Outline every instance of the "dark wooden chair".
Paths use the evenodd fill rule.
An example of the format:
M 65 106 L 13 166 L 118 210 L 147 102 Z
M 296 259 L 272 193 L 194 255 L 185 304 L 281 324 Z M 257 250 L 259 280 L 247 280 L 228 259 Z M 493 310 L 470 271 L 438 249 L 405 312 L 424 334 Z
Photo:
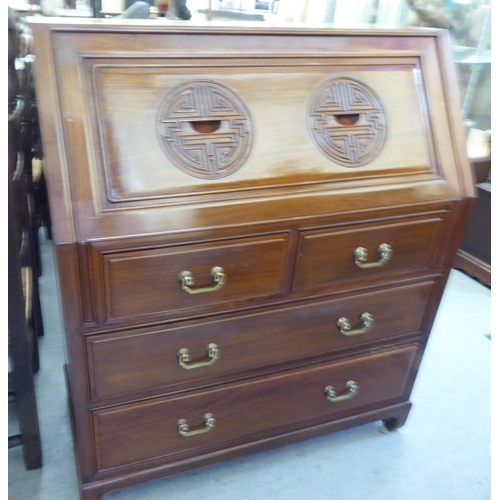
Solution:
M 28 470 L 42 467 L 41 443 L 35 390 L 33 376 L 39 369 L 38 337 L 33 327 L 33 284 L 38 278 L 33 271 L 29 240 L 29 230 L 26 225 L 28 211 L 25 180 L 18 159 L 18 151 L 13 147 L 16 143 L 17 128 L 16 115 L 13 120 L 9 120 L 8 197 L 8 318 L 9 356 L 11 368 L 9 375 L 9 402 L 15 402 L 20 433 L 9 437 L 9 447 L 22 445 L 25 465 Z
M 38 336 L 43 333 L 43 327 L 38 289 L 38 279 L 40 271 L 37 232 L 34 222 L 32 200 L 32 176 L 29 122 L 30 115 L 16 73 L 12 73 L 17 52 L 16 47 L 15 28 L 9 8 L 9 107 L 8 130 L 8 302 L 9 378 L 9 403 L 15 403 L 19 427 L 19 434 L 9 437 L 9 447 L 22 446 L 25 465 L 27 469 L 36 469 L 42 467 L 42 454 L 35 389 L 33 376 L 39 369 Z

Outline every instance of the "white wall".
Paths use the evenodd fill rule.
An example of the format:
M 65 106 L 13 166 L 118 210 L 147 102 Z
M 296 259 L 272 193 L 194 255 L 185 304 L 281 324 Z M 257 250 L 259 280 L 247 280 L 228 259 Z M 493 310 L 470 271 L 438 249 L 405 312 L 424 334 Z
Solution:
M 333 22 L 333 16 L 334 18 L 336 0 L 313 0 L 309 2 L 307 8 L 307 14 L 306 21 L 309 23 L 329 23 Z
M 335 25 L 347 25 L 366 24 L 371 22 L 374 14 L 374 0 L 337 0 L 335 14 L 335 19 L 334 21 Z

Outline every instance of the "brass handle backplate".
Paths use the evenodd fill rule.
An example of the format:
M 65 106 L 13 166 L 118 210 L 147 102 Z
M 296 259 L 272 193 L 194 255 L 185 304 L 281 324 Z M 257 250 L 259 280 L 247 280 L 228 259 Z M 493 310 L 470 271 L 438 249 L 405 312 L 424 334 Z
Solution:
M 191 356 L 189 350 L 186 348 L 180 348 L 177 354 L 178 355 L 179 365 L 185 369 L 192 369 L 210 365 L 216 362 L 219 358 L 220 351 L 218 345 L 214 343 L 211 343 L 206 346 L 207 352 L 207 359 L 202 361 L 191 363 Z
M 391 258 L 393 253 L 391 245 L 386 243 L 384 243 L 379 246 L 378 250 L 380 259 L 374 262 L 367 262 L 368 256 L 368 252 L 366 248 L 362 247 L 358 247 L 354 252 L 355 257 L 354 261 L 357 266 L 364 269 L 368 268 L 381 267 L 385 265 Z
M 215 424 L 215 419 L 212 414 L 208 413 L 204 415 L 205 425 L 204 427 L 200 429 L 190 430 L 187 422 L 184 418 L 177 421 L 178 429 L 180 434 L 185 437 L 189 437 L 205 433 L 209 431 L 214 428 Z
M 224 285 L 226 281 L 226 275 L 223 268 L 216 266 L 211 269 L 211 273 L 215 286 L 210 287 L 194 288 L 189 288 L 195 284 L 195 279 L 190 271 L 184 271 L 179 274 L 179 279 L 182 285 L 182 289 L 191 294 L 196 294 L 216 291 Z
M 338 395 L 332 386 L 327 386 L 324 390 L 324 392 L 327 396 L 328 401 L 335 403 L 345 401 L 351 399 L 357 395 L 359 387 L 355 381 L 350 380 L 346 384 L 346 394 Z
M 337 324 L 342 334 L 346 336 L 350 336 L 367 333 L 370 330 L 374 323 L 374 318 L 370 313 L 366 312 L 360 315 L 362 327 L 353 330 L 349 321 L 347 318 L 343 317 L 338 320 Z

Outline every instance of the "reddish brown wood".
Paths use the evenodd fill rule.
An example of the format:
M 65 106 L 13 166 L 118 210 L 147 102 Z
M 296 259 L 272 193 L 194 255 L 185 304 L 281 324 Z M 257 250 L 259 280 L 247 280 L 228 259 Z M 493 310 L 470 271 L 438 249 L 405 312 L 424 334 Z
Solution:
M 305 289 L 334 284 L 345 287 L 349 281 L 357 283 L 370 279 L 383 280 L 394 279 L 394 274 L 422 269 L 430 269 L 437 265 L 431 259 L 439 233 L 444 226 L 442 217 L 417 218 L 369 225 L 353 226 L 303 232 L 299 243 L 297 265 L 294 284 L 294 289 Z M 382 244 L 389 244 L 393 251 L 390 259 L 383 267 L 361 268 L 355 264 L 354 252 L 359 247 L 366 248 L 368 256 L 367 263 L 380 261 L 379 246 Z
M 295 306 L 259 313 L 239 315 L 235 318 L 193 323 L 167 329 L 159 328 L 88 337 L 87 344 L 91 389 L 94 400 L 152 390 L 167 392 L 222 382 L 240 377 L 257 368 L 275 371 L 290 363 L 304 361 L 313 362 L 337 351 L 394 337 L 421 333 L 421 326 L 434 282 L 424 282 L 372 293 L 358 294 L 333 300 L 303 302 L 299 308 Z M 207 346 L 210 342 L 218 344 L 220 357 L 214 364 L 190 370 L 183 369 L 178 362 L 178 350 L 188 348 L 194 362 L 207 358 Z M 360 315 L 368 311 L 374 316 L 374 325 L 367 333 L 346 337 L 336 324 L 340 318 L 347 317 L 355 330 L 361 322 Z M 393 303 L 407 303 L 405 308 L 394 310 Z
M 398 429 L 403 426 L 406 422 L 409 413 L 410 407 L 409 406 L 401 408 L 399 411 L 394 412 L 393 416 L 387 419 L 382 419 L 383 424 L 384 428 L 381 428 L 382 432 L 390 432 Z
M 82 499 L 94 500 L 107 491 L 380 419 L 391 429 L 403 424 L 410 408 L 410 394 L 475 191 L 467 158 L 451 52 L 447 32 L 428 30 L 342 30 L 293 27 L 195 25 L 186 23 L 34 19 L 37 88 L 68 353 L 67 371 Z M 337 108 L 327 99 L 328 112 L 317 114 L 325 87 L 334 94 L 333 82 L 353 82 L 377 98 L 377 112 L 370 115 L 366 102 L 351 103 L 344 99 Z M 223 266 L 228 282 L 217 291 L 192 295 L 181 289 L 180 272 L 192 271 L 197 287 L 213 286 L 210 269 Z M 354 250 L 362 245 L 374 261 L 381 242 L 393 245 L 393 257 L 383 268 L 359 269 L 354 263 Z M 188 370 L 179 366 L 178 349 L 188 348 L 194 362 L 205 359 L 209 343 L 220 345 L 220 358 L 209 366 Z M 342 388 L 351 377 L 361 385 L 359 395 L 341 403 L 329 403 L 323 391 L 327 385 Z M 345 316 L 356 329 L 363 312 L 372 313 L 375 322 L 366 334 L 343 336 L 336 323 Z M 177 419 L 186 418 L 191 429 L 202 428 L 207 411 L 215 414 L 216 428 L 198 436 L 184 437 L 178 434 Z M 351 150 L 328 155 L 330 136 L 345 137 L 352 126 Z M 369 157 L 354 142 L 373 138 Z M 185 100 L 175 101 L 179 88 L 187 92 Z M 377 121 L 381 132 L 369 136 Z
M 463 271 L 470 276 L 477 279 L 486 286 L 491 286 L 491 265 L 485 262 L 473 255 L 459 248 L 454 263 L 454 268 L 459 269 Z
M 252 381 L 209 390 L 202 390 L 186 395 L 155 399 L 94 412 L 94 428 L 99 469 L 106 469 L 161 456 L 172 460 L 185 458 L 209 450 L 219 449 L 272 435 L 278 430 L 287 431 L 369 409 L 375 405 L 399 402 L 405 393 L 407 377 L 413 364 L 417 344 L 396 350 L 392 349 L 282 374 Z M 213 414 L 216 421 L 214 428 L 203 434 L 185 437 L 179 434 L 176 422 L 180 419 L 186 419 L 191 429 L 204 428 L 203 415 L 207 413 Z M 346 392 L 345 385 L 351 379 L 359 385 L 359 393 L 351 399 L 337 403 L 328 401 L 324 391 L 326 386 L 333 386 L 340 396 Z
M 102 494 L 97 491 L 94 489 L 83 488 L 81 491 L 81 499 L 84 500 L 99 500 L 102 498 Z
M 244 456 L 282 446 L 334 432 L 380 420 L 399 419 L 403 421 L 408 414 L 412 406 L 410 402 L 406 402 L 387 406 L 382 409 L 373 410 L 354 416 L 350 416 L 321 424 L 263 439 L 236 446 L 223 451 L 217 451 L 198 455 L 186 460 L 168 463 L 143 470 L 122 474 L 115 472 L 110 480 L 105 474 L 100 474 L 98 479 L 84 486 L 82 490 L 82 500 L 95 500 L 100 498 L 102 494 L 115 489 L 122 488 L 138 483 L 180 473 L 209 465 L 213 465 L 223 461 Z
M 267 237 L 253 238 L 208 243 L 201 245 L 185 245 L 177 247 L 109 254 L 102 257 L 102 264 L 104 271 L 104 284 L 106 295 L 106 318 L 111 319 L 134 316 L 145 316 L 167 310 L 190 310 L 204 306 L 231 301 L 230 306 L 235 302 L 254 297 L 263 298 L 282 293 L 287 242 L 286 235 L 278 234 Z M 226 275 L 226 283 L 217 291 L 192 295 L 181 288 L 179 276 L 184 271 L 190 272 L 195 281 L 191 289 L 204 288 L 214 288 L 214 281 L 210 270 L 216 266 L 221 267 Z
M 471 166 L 475 175 L 477 197 L 472 206 L 469 220 L 460 244 L 453 266 L 465 272 L 487 286 L 491 286 L 491 158 L 471 159 Z

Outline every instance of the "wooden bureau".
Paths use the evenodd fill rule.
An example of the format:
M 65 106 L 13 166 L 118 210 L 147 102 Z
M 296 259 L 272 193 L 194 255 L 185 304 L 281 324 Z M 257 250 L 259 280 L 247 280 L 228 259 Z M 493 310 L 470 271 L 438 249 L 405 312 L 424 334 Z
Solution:
M 410 409 L 410 394 L 473 197 L 473 184 L 466 154 L 458 91 L 447 32 L 432 30 L 343 30 L 286 26 L 253 26 L 107 20 L 65 21 L 33 18 L 37 90 L 67 346 L 67 378 L 82 499 L 91 500 L 115 489 L 380 419 L 390 431 L 403 425 Z

